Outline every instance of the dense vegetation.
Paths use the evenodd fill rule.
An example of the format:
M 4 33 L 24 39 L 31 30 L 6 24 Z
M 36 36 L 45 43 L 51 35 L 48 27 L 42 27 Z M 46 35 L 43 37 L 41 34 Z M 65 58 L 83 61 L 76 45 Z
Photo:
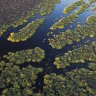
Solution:
M 36 83 L 35 81 L 37 78 L 37 74 L 43 71 L 43 69 L 41 68 L 37 68 L 33 67 L 30 65 L 24 68 L 20 68 L 12 63 L 7 63 L 4 61 L 0 61 L 0 72 L 1 70 L 0 77 L 0 82 L 2 82 L 0 86 L 0 91 L 1 91 L 0 95 L 5 96 L 38 96 L 71 96 L 71 95 L 76 96 L 87 96 L 87 95 L 91 96 L 95 96 L 96 92 L 96 73 L 96 63 L 89 63 L 88 66 L 88 70 L 87 68 L 75 69 L 71 71 L 66 73 L 65 76 L 61 75 L 57 75 L 54 73 L 49 74 L 45 74 L 44 79 L 44 84 L 43 91 L 40 93 L 35 93 L 33 92 L 35 88 L 34 85 Z
M 26 26 L 22 29 L 18 30 L 20 31 L 15 33 L 14 32 L 10 33 L 10 35 L 7 40 L 11 41 L 12 42 L 16 42 L 25 41 L 33 35 L 35 34 L 33 33 L 35 33 L 37 28 L 43 23 L 45 19 L 43 18 L 39 19 L 38 19 L 34 21 L 33 21 Z
M 44 84 L 45 82 L 44 91 L 45 95 L 43 96 L 95 96 L 96 92 L 96 70 L 94 70 L 94 66 L 96 69 L 96 63 L 93 65 L 89 64 L 89 68 L 91 67 L 91 71 L 90 69 L 83 68 L 79 69 L 74 69 L 73 71 L 69 72 L 66 73 L 66 76 L 58 75 L 56 75 L 55 73 L 51 73 L 49 76 L 48 74 L 44 76 Z
M 87 8 L 88 10 L 89 4 L 86 3 L 81 5 L 79 10 L 76 10 L 76 14 L 80 14 L 86 10 Z
M 32 96 L 36 94 L 33 94 L 33 91 L 35 87 L 34 86 L 35 83 L 37 78 L 37 74 L 43 71 L 43 69 L 41 68 L 37 68 L 33 67 L 30 65 L 26 66 L 28 67 L 22 68 L 20 70 L 20 67 L 16 65 L 15 65 L 12 63 L 7 63 L 4 61 L 0 61 L 0 83 L 1 81 L 0 86 L 0 96 L 27 96 L 31 95 Z
M 64 9 L 64 13 L 67 14 L 71 12 L 71 11 L 75 9 L 79 6 L 81 6 L 84 2 L 85 4 L 84 0 L 81 0 L 77 1 L 65 8 Z
M 62 50 L 58 50 L 52 49 L 45 44 L 46 39 L 46 33 L 39 35 L 44 37 L 42 42 L 42 39 L 37 37 L 38 41 L 41 40 L 41 41 L 37 43 L 38 47 L 34 46 L 34 41 L 35 40 L 31 41 L 33 45 L 29 49 L 29 45 L 21 49 L 22 47 L 17 48 L 20 50 L 15 49 L 15 51 L 10 47 L 15 48 L 19 45 L 21 45 L 25 46 L 22 44 L 29 43 L 27 40 L 28 39 L 34 35 L 36 31 L 43 22 L 44 22 L 45 18 L 36 19 L 36 20 L 28 22 L 27 20 L 31 17 L 35 16 L 35 14 L 38 14 L 43 15 L 39 17 L 47 17 L 47 16 L 44 15 L 51 13 L 54 8 L 55 4 L 60 2 L 60 0 L 13 0 L 15 1 L 9 0 L 3 0 L 0 4 L 0 36 L 3 34 L 4 38 L 0 38 L 5 40 L 4 43 L 4 47 L 8 47 L 6 51 L 5 48 L 2 52 L 2 45 L 0 49 L 1 50 L 0 61 L 0 96 L 95 96 L 96 94 L 96 40 L 91 42 L 89 39 L 88 43 L 85 39 L 89 36 L 91 38 L 95 37 L 96 31 L 96 16 L 92 16 L 88 17 L 84 25 L 81 26 L 78 21 L 78 23 L 77 28 L 76 28 L 72 30 L 68 29 L 64 32 L 57 33 L 56 36 L 53 32 L 49 32 L 47 35 L 51 37 L 47 40 L 49 40 L 49 44 L 52 48 L 61 49 L 68 44 L 73 44 L 73 41 L 83 43 L 79 40 L 84 39 L 84 43 L 86 42 L 89 44 L 80 44 L 80 46 L 76 45 L 77 46 L 70 46 L 74 48 L 73 49 L 66 52 L 66 48 Z M 54 30 L 58 28 L 63 28 L 67 25 L 74 22 L 79 16 L 79 14 L 80 14 L 86 10 L 92 3 L 96 2 L 96 0 L 90 0 L 90 4 L 85 3 L 84 0 L 79 0 L 64 9 L 64 13 L 66 14 L 79 7 L 81 8 L 78 10 L 76 10 L 74 14 L 70 14 L 68 17 L 64 18 L 65 17 L 62 18 L 51 27 L 49 29 Z M 12 42 L 6 42 L 5 37 L 9 34 L 6 32 L 7 28 L 9 33 L 10 30 L 10 25 L 14 31 L 15 32 L 11 31 L 10 35 L 7 39 L 7 40 Z M 14 29 L 18 29 L 19 25 L 23 25 L 23 24 L 27 25 L 21 29 L 17 32 L 16 33 Z M 50 19 L 53 14 L 49 15 L 48 20 Z M 13 43 L 16 42 L 21 42 L 20 44 L 18 43 Z M 20 41 L 26 41 L 25 43 Z M 30 49 L 34 47 L 36 48 L 32 49 Z M 47 28 L 44 30 L 47 31 Z M 7 34 L 4 34 L 5 31 Z M 45 56 L 45 52 L 46 54 L 46 59 Z M 93 11 L 96 9 L 92 9 Z M 27 49 L 24 48 L 28 47 Z M 56 20 L 59 18 L 55 19 Z M 5 45 L 8 44 L 7 46 Z M 7 51 L 8 53 L 5 52 Z
M 40 12 L 41 15 L 45 15 L 48 14 L 52 12 L 52 10 L 54 9 L 54 6 L 55 4 L 60 2 L 60 0 L 44 0 L 42 5 L 41 5 Z M 43 6 L 42 6 L 43 5 Z
M 22 64 L 26 62 L 38 62 L 42 61 L 43 58 L 44 60 L 45 55 L 44 50 L 38 47 L 37 47 L 33 49 L 31 49 L 23 50 L 15 52 L 10 52 L 6 55 L 2 56 L 5 58 L 10 62 L 12 62 L 16 64 Z
M 53 25 L 53 26 L 49 29 L 54 30 L 58 28 L 62 29 L 67 25 L 71 23 L 76 20 L 77 17 L 78 19 L 78 15 L 76 14 L 71 14 L 71 15 L 65 18 L 64 17 L 59 20 L 59 21 L 54 24 Z
M 71 62 L 73 64 L 81 63 L 79 64 L 85 63 L 85 61 L 95 61 L 96 63 L 96 42 L 93 42 L 90 46 L 86 45 L 83 46 L 79 48 L 72 50 L 71 50 L 67 52 L 62 56 L 56 57 L 54 63 L 57 67 L 58 68 L 67 68 L 65 67 L 70 66 Z
M 83 39 L 88 36 L 90 36 L 92 38 L 95 36 L 96 32 L 96 25 L 95 27 L 96 23 L 96 16 L 91 16 L 87 18 L 86 24 L 82 26 L 79 24 L 76 29 L 72 30 L 68 30 L 65 32 L 63 32 L 57 35 L 53 35 L 53 38 L 49 38 L 49 45 L 53 46 L 52 47 L 52 48 L 61 49 L 63 49 L 61 48 L 68 44 L 72 44 L 74 40 L 75 41 L 78 42 L 82 39 Z
M 14 27 L 18 27 L 16 26 L 21 25 L 25 22 L 27 22 L 28 18 L 32 17 L 33 16 L 35 15 L 33 14 L 38 14 L 45 15 L 51 13 L 54 8 L 54 6 L 55 4 L 60 2 L 60 0 L 43 0 L 45 1 L 41 0 L 37 1 L 39 0 L 26 0 L 28 1 L 24 0 L 18 0 L 20 1 L 15 0 L 13 3 L 12 0 L 2 0 L 2 2 L 0 4 L 0 36 L 2 36 L 7 30 L 10 26 Z

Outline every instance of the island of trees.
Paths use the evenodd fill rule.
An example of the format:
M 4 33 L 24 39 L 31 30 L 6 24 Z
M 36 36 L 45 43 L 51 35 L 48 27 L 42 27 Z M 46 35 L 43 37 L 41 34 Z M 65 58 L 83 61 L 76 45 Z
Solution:
M 62 47 L 66 46 L 68 44 L 72 44 L 74 40 L 75 41 L 78 42 L 82 39 L 83 39 L 88 36 L 90 36 L 90 38 L 93 38 L 95 36 L 96 32 L 96 16 L 91 16 L 87 18 L 86 23 L 86 24 L 82 26 L 79 24 L 76 29 L 72 30 L 68 30 L 65 32 L 63 32 L 57 35 L 53 35 L 53 37 L 48 39 L 49 41 L 49 45 L 53 46 L 52 47 L 52 48 L 61 49 L 62 49 Z
M 54 63 L 57 67 L 58 68 L 67 68 L 65 67 L 70 66 L 71 62 L 73 64 L 81 63 L 79 64 L 85 63 L 85 61 L 95 61 L 96 63 L 96 42 L 94 42 L 89 46 L 90 45 L 85 45 L 79 48 L 75 49 L 71 51 L 69 51 L 62 56 L 56 57 Z
M 59 20 L 59 21 L 52 25 L 54 26 L 50 27 L 51 30 L 54 30 L 58 28 L 62 29 L 67 25 L 71 23 L 73 23 L 73 21 L 77 20 L 75 19 L 79 17 L 78 16 L 77 14 L 71 14 L 71 15 L 65 18 L 64 17 Z
M 24 28 L 19 30 L 19 32 L 13 33 L 15 32 L 10 33 L 10 35 L 7 39 L 8 41 L 15 42 L 25 41 L 33 35 L 34 35 L 35 31 L 36 33 L 36 28 L 37 30 L 39 26 L 44 22 L 45 18 L 40 18 L 42 19 L 38 19 L 34 21 L 33 21 L 26 26 Z
M 81 0 L 77 1 L 65 8 L 64 9 L 64 13 L 67 14 L 71 12 L 71 11 L 75 9 L 79 6 L 81 6 L 84 2 L 85 4 L 84 0 Z

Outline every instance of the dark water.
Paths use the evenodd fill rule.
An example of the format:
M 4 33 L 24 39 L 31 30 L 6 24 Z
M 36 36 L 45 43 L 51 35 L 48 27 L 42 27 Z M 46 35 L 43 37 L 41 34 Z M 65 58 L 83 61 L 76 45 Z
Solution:
M 6 32 L 5 37 L 5 38 L 0 38 L 0 55 L 6 54 L 10 51 L 14 51 L 15 52 L 19 50 L 34 48 L 37 46 L 45 50 L 46 57 L 43 61 L 38 64 L 39 63 L 28 63 L 31 64 L 35 67 L 41 67 L 45 70 L 43 71 L 45 72 L 38 74 L 38 78 L 36 82 L 37 89 L 34 91 L 42 90 L 43 84 L 43 78 L 44 74 L 48 74 L 53 72 L 54 73 L 61 74 L 65 74 L 65 71 L 69 71 L 78 67 L 79 68 L 85 67 L 87 66 L 86 63 L 81 65 L 77 64 L 73 64 L 69 67 L 64 70 L 65 69 L 56 69 L 56 65 L 55 67 L 53 64 L 55 57 L 63 54 L 69 50 L 73 50 L 74 49 L 73 46 L 79 47 L 85 44 L 85 43 L 89 44 L 94 41 L 96 41 L 96 35 L 93 39 L 89 37 L 88 37 L 83 40 L 82 39 L 79 43 L 75 42 L 71 45 L 67 45 L 61 50 L 52 49 L 51 45 L 50 47 L 49 45 L 47 33 L 51 31 L 50 28 L 53 24 L 54 23 L 64 16 L 65 17 L 66 17 L 75 12 L 75 10 L 74 10 L 69 14 L 63 14 L 63 10 L 67 5 L 68 7 L 70 3 L 71 4 L 76 1 L 78 0 L 61 0 L 61 3 L 57 4 L 56 5 L 52 13 L 44 17 L 46 18 L 46 19 L 44 23 L 39 27 L 34 35 L 34 36 L 26 41 L 18 43 L 13 43 L 6 40 L 6 37 L 10 34 L 9 33 L 13 31 L 13 32 L 17 32 L 17 31 L 25 26 L 30 22 L 37 19 L 43 17 L 39 15 L 36 15 L 35 17 L 28 19 L 28 22 L 23 25 L 18 27 L 19 28 L 12 28 L 8 29 L 8 32 Z M 54 33 L 59 34 L 61 32 L 63 32 L 67 30 L 67 29 L 71 29 L 72 30 L 77 27 L 78 21 L 82 26 L 85 22 L 87 17 L 94 14 L 93 13 L 91 10 L 91 6 L 89 9 L 89 11 L 86 11 L 79 15 L 79 17 L 74 23 L 67 25 L 64 29 L 60 30 L 58 29 L 54 31 Z M 28 64 L 27 62 L 25 65 L 24 63 L 21 67 L 27 66 Z M 88 2 L 88 0 L 85 1 Z

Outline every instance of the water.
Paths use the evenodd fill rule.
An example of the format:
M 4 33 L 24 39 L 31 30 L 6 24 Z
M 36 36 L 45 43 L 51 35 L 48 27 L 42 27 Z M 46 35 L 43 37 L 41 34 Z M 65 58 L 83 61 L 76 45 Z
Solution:
M 17 32 L 17 31 L 25 26 L 32 21 L 38 19 L 38 18 L 42 18 L 42 16 L 38 15 L 37 15 L 33 18 L 28 19 L 28 22 L 24 23 L 24 25 L 22 25 L 17 28 L 12 28 L 8 29 L 8 32 L 6 32 L 5 37 L 5 38 L 0 38 L 0 54 L 1 56 L 8 53 L 9 51 L 14 52 L 21 50 L 30 49 L 37 47 L 39 47 L 45 50 L 45 53 L 46 55 L 44 60 L 38 64 L 39 63 L 26 63 L 21 66 L 22 67 L 29 65 L 27 64 L 31 64 L 35 67 L 42 67 L 44 69 L 43 73 L 38 74 L 38 78 L 36 82 L 36 87 L 38 88 L 34 91 L 42 90 L 43 86 L 43 77 L 47 72 L 47 74 L 54 73 L 61 74 L 65 74 L 66 69 L 68 71 L 78 67 L 81 68 L 85 66 L 86 68 L 86 64 L 85 64 L 81 66 L 80 66 L 77 64 L 73 64 L 69 67 L 64 70 L 65 69 L 56 69 L 56 66 L 54 65 L 53 64 L 55 57 L 59 55 L 59 56 L 62 55 L 69 50 L 73 50 L 74 49 L 73 46 L 75 46 L 79 47 L 84 45 L 85 41 L 89 40 L 88 44 L 89 44 L 94 41 L 96 41 L 96 38 L 93 38 L 93 39 L 89 37 L 85 38 L 85 39 L 80 41 L 79 43 L 75 42 L 71 45 L 67 45 L 60 50 L 52 49 L 51 45 L 50 47 L 49 44 L 48 39 L 49 37 L 47 35 L 48 32 L 51 32 L 50 28 L 53 24 L 54 23 L 64 16 L 65 17 L 69 16 L 70 14 L 74 13 L 75 10 L 74 10 L 69 14 L 63 14 L 63 9 L 71 4 L 76 1 L 78 0 L 61 0 L 61 3 L 57 4 L 56 5 L 54 9 L 51 14 L 50 14 L 44 17 L 46 18 L 46 19 L 44 23 L 39 27 L 34 35 L 35 36 L 33 36 L 26 41 L 18 43 L 13 43 L 6 40 L 6 37 L 8 37 L 9 33 L 12 32 Z M 79 17 L 74 23 L 70 24 L 69 24 L 63 29 L 58 29 L 54 31 L 54 33 L 59 34 L 61 32 L 63 32 L 67 30 L 67 29 L 71 29 L 72 30 L 76 28 L 78 23 L 78 22 L 82 25 L 84 25 L 85 22 L 87 17 L 91 15 L 92 15 L 91 7 L 90 6 L 89 11 L 86 11 L 79 15 Z M 88 0 L 85 1 L 88 2 Z M 78 45 L 79 45 L 81 45 L 79 46 Z

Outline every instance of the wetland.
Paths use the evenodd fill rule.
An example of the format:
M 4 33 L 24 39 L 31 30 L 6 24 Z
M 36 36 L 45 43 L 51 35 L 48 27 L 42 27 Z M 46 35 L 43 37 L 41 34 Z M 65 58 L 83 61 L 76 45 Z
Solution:
M 9 0 L 2 0 L 2 3 L 0 3 L 0 96 L 95 96 L 96 94 L 96 9 L 96 0 L 13 0 L 15 1 Z

